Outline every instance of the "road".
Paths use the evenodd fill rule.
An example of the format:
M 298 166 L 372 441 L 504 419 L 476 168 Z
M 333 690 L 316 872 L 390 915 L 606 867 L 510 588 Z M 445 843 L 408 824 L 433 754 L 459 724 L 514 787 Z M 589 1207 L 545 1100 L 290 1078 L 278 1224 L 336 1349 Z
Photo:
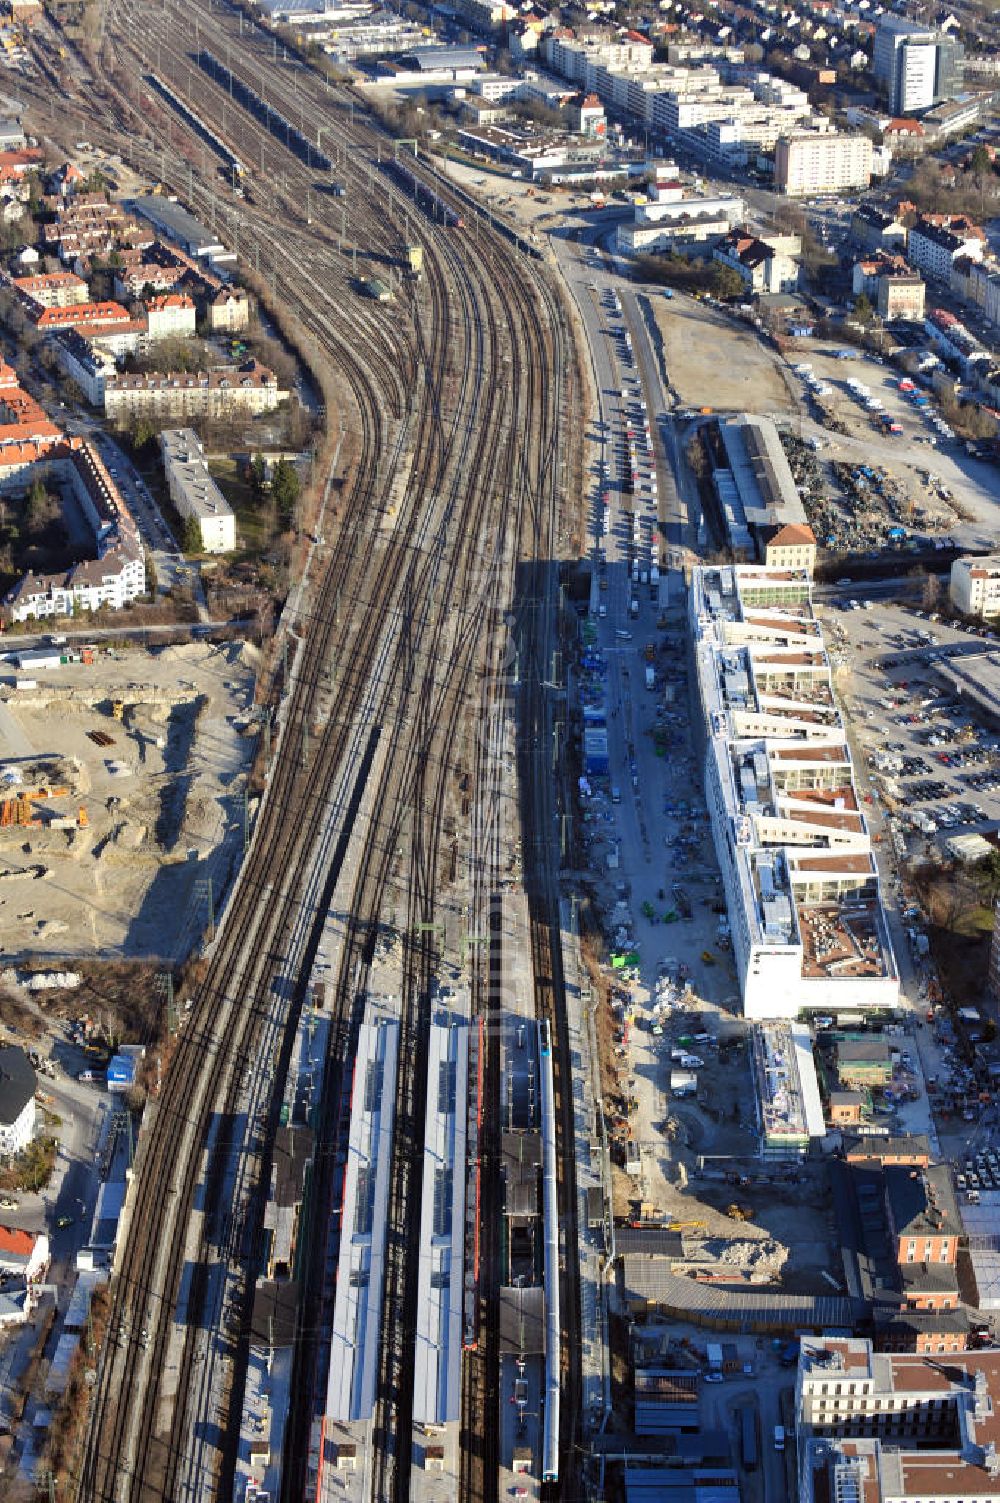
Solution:
M 646 404 L 653 439 L 660 531 L 664 544 L 661 560 L 665 561 L 675 552 L 682 558 L 693 545 L 698 506 L 693 494 L 693 479 L 681 453 L 679 422 L 672 416 L 673 398 L 666 388 L 639 299 L 663 294 L 661 289 L 640 285 L 623 285 L 622 278 L 610 268 L 599 244 L 607 227 L 590 225 L 552 232 L 550 240 L 558 266 L 579 313 L 591 359 L 599 414 L 598 436 L 602 460 L 610 451 L 613 424 L 621 417 L 622 370 L 607 332 L 610 326 L 621 327 L 621 318 L 610 319 L 607 299 L 611 291 L 618 295 L 634 348 L 631 369 Z M 595 486 L 594 507 L 600 506 L 599 484 Z
M 96 445 L 138 526 L 143 539 L 152 556 L 156 573 L 158 594 L 166 594 L 178 587 L 191 589 L 202 620 L 208 620 L 200 571 L 197 564 L 186 560 L 176 543 L 145 481 L 113 436 L 95 428 L 89 436 Z

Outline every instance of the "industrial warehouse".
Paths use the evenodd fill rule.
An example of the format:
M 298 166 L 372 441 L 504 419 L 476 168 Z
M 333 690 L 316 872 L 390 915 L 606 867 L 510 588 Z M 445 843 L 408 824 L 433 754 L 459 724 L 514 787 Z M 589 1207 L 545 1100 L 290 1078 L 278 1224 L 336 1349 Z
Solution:
M 807 570 L 722 566 L 694 570 L 689 604 L 700 699 L 707 734 L 706 793 L 715 847 L 723 878 L 744 1011 L 749 1018 L 795 1017 L 802 1012 L 890 1009 L 898 1002 L 898 976 L 880 900 L 878 873 L 866 821 L 858 803 L 849 748 L 834 696 L 824 639 L 811 607 L 811 579 Z

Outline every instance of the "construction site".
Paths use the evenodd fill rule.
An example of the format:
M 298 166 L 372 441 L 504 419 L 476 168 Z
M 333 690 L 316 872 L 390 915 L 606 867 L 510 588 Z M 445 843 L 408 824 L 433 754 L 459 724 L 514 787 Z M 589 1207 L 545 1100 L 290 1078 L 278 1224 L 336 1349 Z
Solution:
M 147 651 L 137 648 L 22 654 L 0 668 L 0 954 L 5 961 L 51 957 L 182 958 L 210 924 L 240 853 L 255 806 L 245 789 L 258 733 L 252 706 L 256 651 L 244 645 L 199 643 Z

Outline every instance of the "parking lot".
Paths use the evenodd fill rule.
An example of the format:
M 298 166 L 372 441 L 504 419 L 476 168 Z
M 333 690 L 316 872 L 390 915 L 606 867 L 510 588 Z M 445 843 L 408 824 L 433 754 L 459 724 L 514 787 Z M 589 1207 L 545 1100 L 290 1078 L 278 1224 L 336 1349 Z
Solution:
M 614 386 L 604 392 L 602 406 L 609 416 L 601 423 L 602 454 L 595 506 L 594 527 L 599 563 L 605 567 L 609 556 L 608 541 L 613 529 L 616 535 L 618 556 L 627 562 L 631 581 L 638 586 L 656 582 L 654 534 L 657 520 L 657 486 L 650 419 L 635 368 L 632 342 L 617 293 L 609 289 L 598 292 L 591 293 L 604 321 L 609 370 L 615 371 Z
M 926 853 L 929 843 L 952 834 L 991 831 L 1000 823 L 1000 737 L 949 685 L 939 670 L 956 656 L 982 651 L 996 642 L 898 604 L 879 603 L 864 609 L 846 596 L 830 611 L 826 624 L 839 666 L 838 680 L 853 720 L 871 781 L 870 804 L 881 802 L 897 854 Z

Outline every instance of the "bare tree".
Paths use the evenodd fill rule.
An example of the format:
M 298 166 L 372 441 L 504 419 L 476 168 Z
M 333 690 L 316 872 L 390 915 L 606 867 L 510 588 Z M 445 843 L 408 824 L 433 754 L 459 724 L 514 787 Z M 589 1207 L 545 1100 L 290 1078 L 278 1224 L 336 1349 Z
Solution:
M 936 574 L 928 573 L 924 580 L 922 591 L 922 605 L 925 610 L 933 610 L 937 608 L 941 598 L 941 580 Z

